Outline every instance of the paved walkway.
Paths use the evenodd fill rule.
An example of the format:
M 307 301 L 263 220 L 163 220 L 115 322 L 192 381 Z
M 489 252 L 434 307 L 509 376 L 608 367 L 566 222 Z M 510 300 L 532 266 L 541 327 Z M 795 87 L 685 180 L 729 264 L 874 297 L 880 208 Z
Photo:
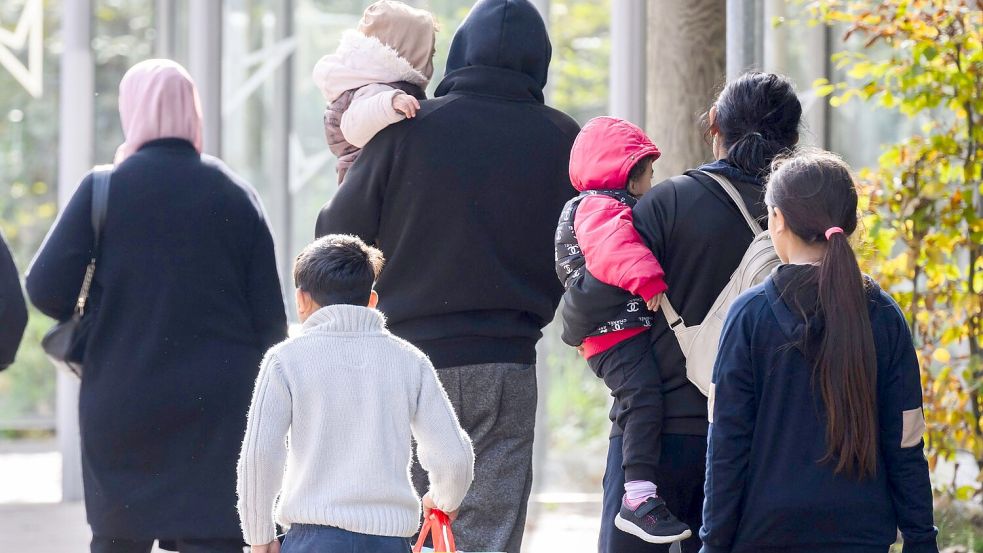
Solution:
M 84 507 L 79 503 L 60 503 L 60 455 L 47 443 L 9 444 L 0 444 L 0 553 L 85 553 L 91 534 L 85 522 Z M 596 551 L 599 505 L 597 496 L 581 494 L 547 494 L 538 495 L 531 506 L 531 514 L 523 551 L 529 553 L 592 553 Z

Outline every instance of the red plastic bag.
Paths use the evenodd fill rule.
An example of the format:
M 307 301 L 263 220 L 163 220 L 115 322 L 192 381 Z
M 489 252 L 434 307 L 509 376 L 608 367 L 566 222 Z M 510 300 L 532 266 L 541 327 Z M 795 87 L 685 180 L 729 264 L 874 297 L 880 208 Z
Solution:
M 449 516 L 445 513 L 437 509 L 433 509 L 425 520 L 421 529 L 418 541 L 412 549 L 413 553 L 421 553 L 423 549 L 423 545 L 428 535 L 432 536 L 433 548 L 434 553 L 455 553 L 457 552 L 451 527 L 451 522 Z

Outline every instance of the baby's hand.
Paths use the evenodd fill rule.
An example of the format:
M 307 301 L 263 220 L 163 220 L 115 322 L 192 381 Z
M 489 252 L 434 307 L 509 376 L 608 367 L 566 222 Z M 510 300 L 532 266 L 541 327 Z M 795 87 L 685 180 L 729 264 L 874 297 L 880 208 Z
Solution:
M 395 110 L 403 114 L 406 118 L 411 118 L 415 117 L 416 113 L 420 108 L 419 101 L 414 97 L 405 93 L 398 93 L 393 96 L 392 103 Z
M 661 300 L 664 294 L 665 293 L 660 293 L 655 296 L 648 301 L 647 304 L 648 309 L 654 313 L 659 311 L 660 304 Z

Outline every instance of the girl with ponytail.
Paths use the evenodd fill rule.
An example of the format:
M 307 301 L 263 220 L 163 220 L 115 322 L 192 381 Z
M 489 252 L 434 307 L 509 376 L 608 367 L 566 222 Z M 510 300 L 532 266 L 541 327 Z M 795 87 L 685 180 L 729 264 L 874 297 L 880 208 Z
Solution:
M 732 307 L 723 333 L 714 376 L 714 407 L 711 412 L 702 538 L 708 552 L 887 553 L 900 528 L 906 553 L 937 552 L 928 466 L 923 453 L 924 424 L 919 369 L 907 323 L 894 300 L 861 272 L 849 239 L 858 227 L 857 192 L 847 164 L 829 152 L 805 151 L 773 163 L 765 197 L 769 230 L 783 264 L 767 281 L 739 298 Z M 747 148 L 748 159 L 755 159 L 756 150 Z

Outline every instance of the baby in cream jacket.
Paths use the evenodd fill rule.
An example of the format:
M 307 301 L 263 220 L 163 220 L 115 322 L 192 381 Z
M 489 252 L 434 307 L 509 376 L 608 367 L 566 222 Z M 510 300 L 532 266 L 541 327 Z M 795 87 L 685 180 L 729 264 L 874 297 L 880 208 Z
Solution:
M 345 174 L 357 158 L 361 148 L 377 133 L 389 125 L 415 116 L 433 73 L 433 56 L 435 49 L 436 21 L 431 13 L 394 0 L 379 0 L 365 10 L 356 30 L 345 31 L 335 53 L 322 57 L 314 67 L 313 78 L 328 103 L 324 118 L 325 132 L 329 147 L 338 158 L 337 170 L 339 184 L 343 181 Z

